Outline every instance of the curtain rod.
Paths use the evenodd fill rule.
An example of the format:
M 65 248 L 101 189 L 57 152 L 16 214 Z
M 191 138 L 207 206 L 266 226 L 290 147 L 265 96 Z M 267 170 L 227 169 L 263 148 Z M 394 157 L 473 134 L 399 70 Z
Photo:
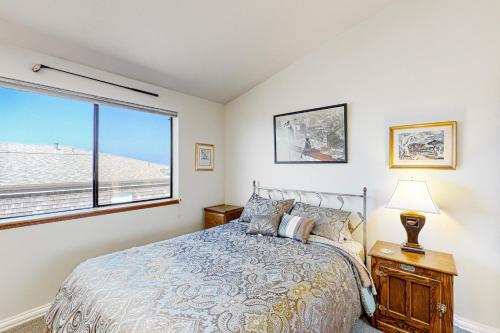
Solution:
M 147 91 L 131 87 L 118 84 L 87 76 L 83 75 L 56 68 L 42 64 L 37 64 L 32 67 L 32 71 L 36 73 L 37 72 L 38 72 L 42 69 L 49 69 L 67 74 L 76 76 L 99 82 L 110 85 L 130 90 L 136 92 L 156 97 L 160 96 L 156 93 L 154 93 Z
M 18 86 L 37 91 L 44 91 L 50 94 L 64 95 L 79 98 L 96 102 L 96 101 L 119 106 L 155 113 L 166 114 L 175 117 L 177 116 L 177 112 L 169 110 L 128 102 L 118 100 L 110 98 L 89 94 L 61 88 L 19 80 L 6 77 L 0 76 L 0 82 L 14 87 Z

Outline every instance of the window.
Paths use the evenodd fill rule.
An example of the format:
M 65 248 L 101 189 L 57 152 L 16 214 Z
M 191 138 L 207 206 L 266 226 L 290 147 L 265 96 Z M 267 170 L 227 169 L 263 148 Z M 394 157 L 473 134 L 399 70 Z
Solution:
M 121 108 L 106 106 L 101 106 L 99 110 L 98 153 L 98 204 L 103 205 L 134 201 L 141 201 L 159 198 L 170 197 L 171 151 L 171 117 L 157 114 L 137 111 Z
M 172 197 L 172 116 L 79 99 L 72 99 L 21 90 L 0 87 L 0 219 L 89 208 Z

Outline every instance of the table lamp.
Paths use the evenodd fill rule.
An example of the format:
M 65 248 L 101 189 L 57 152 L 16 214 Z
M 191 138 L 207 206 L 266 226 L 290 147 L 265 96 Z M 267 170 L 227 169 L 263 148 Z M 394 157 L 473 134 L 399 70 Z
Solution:
M 401 222 L 407 233 L 407 241 L 401 245 L 401 250 L 425 254 L 424 248 L 418 242 L 418 234 L 425 224 L 425 216 L 421 213 L 439 213 L 439 210 L 433 201 L 427 186 L 426 181 L 408 180 L 399 180 L 395 190 L 386 208 L 404 210 L 400 215 Z

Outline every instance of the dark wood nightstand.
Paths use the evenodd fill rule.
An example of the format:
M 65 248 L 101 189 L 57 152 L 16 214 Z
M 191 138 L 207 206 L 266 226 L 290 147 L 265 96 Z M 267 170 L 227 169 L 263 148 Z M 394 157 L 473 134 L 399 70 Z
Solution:
M 239 218 L 244 208 L 240 206 L 226 205 L 218 205 L 216 206 L 208 207 L 204 208 L 205 215 L 204 224 L 205 229 L 206 229 L 221 225 L 235 219 Z
M 377 308 L 371 323 L 378 329 L 389 333 L 420 333 L 424 332 L 433 333 L 453 333 L 453 279 L 457 274 L 455 263 L 451 254 L 427 250 L 425 254 L 420 254 L 402 251 L 399 244 L 377 241 L 368 254 L 371 258 L 371 271 L 378 294 L 377 299 Z

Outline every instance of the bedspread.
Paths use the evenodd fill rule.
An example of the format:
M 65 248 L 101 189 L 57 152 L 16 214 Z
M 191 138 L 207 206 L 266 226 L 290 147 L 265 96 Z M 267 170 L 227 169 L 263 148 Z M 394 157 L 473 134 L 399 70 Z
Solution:
M 48 331 L 54 333 L 84 332 L 101 333 L 135 333 L 284 332 L 348 333 L 362 311 L 359 292 L 352 266 L 340 255 L 322 245 L 301 243 L 292 239 L 245 234 L 247 224 L 233 222 L 211 229 L 87 260 L 78 266 L 65 280 L 45 317 Z

